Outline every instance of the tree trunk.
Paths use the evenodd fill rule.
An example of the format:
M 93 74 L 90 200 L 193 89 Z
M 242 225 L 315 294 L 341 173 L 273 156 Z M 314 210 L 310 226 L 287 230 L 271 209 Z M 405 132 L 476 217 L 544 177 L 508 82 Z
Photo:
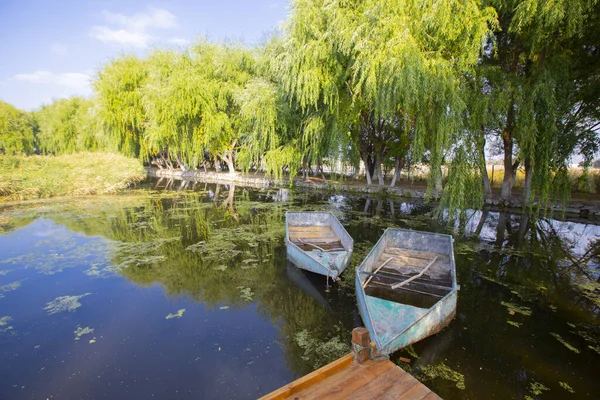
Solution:
M 397 179 L 400 173 L 401 168 L 400 165 L 400 160 L 398 157 L 395 162 L 394 171 L 394 173 L 390 187 L 394 187 Z
M 371 185 L 372 183 L 371 175 L 370 174 L 368 168 L 365 168 L 366 179 L 367 181 L 367 185 Z
M 372 179 L 369 166 L 368 160 L 368 156 L 363 156 L 363 160 L 365 171 L 366 181 L 367 179 L 367 185 L 371 185 L 372 183 Z
M 380 186 L 384 186 L 384 179 L 382 165 L 381 159 L 381 155 L 378 153 L 376 154 L 375 163 L 375 173 L 377 174 L 379 187 Z
M 226 161 L 228 168 L 230 174 L 235 174 L 235 168 L 233 160 L 233 157 L 230 153 L 226 159 Z
M 481 167 L 480 166 L 482 178 L 483 179 L 484 193 L 487 197 L 492 195 L 492 191 L 490 182 L 489 177 L 487 172 L 487 168 L 485 163 L 485 161 Z
M 533 168 L 531 164 L 531 160 L 532 159 L 528 158 L 524 160 L 525 172 L 525 179 L 523 193 L 523 205 L 527 207 L 529 206 L 531 199 L 532 186 Z

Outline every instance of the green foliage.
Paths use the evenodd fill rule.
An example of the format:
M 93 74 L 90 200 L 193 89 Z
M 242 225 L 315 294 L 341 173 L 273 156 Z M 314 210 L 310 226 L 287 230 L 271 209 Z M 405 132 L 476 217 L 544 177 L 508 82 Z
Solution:
M 600 62 L 594 49 L 600 33 L 600 26 L 596 17 L 600 8 L 600 3 L 594 0 L 560 1 L 545 2 L 537 0 L 499 0 L 490 2 L 498 12 L 500 26 L 487 43 L 475 80 L 479 82 L 472 94 L 473 104 L 479 101 L 483 106 L 482 110 L 470 114 L 470 128 L 473 134 L 495 135 L 504 141 L 504 149 L 508 162 L 505 169 L 514 163 L 524 165 L 530 178 L 524 189 L 524 200 L 530 202 L 537 201 L 542 208 L 552 199 L 568 200 L 569 187 L 564 177 L 573 152 L 580 152 L 589 164 L 597 150 L 600 137 L 597 128 L 600 118 L 598 97 L 590 94 L 599 90 L 597 75 Z M 504 180 L 503 193 L 509 194 L 514 180 Z
M 377 171 L 386 157 L 404 158 L 408 153 L 399 143 L 411 137 L 411 157 L 418 160 L 428 150 L 432 170 L 437 171 L 442 162 L 444 149 L 450 145 L 449 137 L 460 125 L 460 113 L 464 106 L 458 86 L 461 74 L 472 69 L 491 26 L 495 26 L 495 11 L 491 8 L 480 8 L 478 2 L 450 2 L 364 1 L 332 2 L 320 0 L 293 1 L 291 18 L 288 24 L 283 52 L 278 57 L 278 69 L 284 88 L 303 110 L 308 121 L 302 135 L 305 154 L 318 161 L 329 150 L 338 146 L 345 133 L 344 126 L 350 126 L 354 147 L 359 150 L 367 169 Z
M 39 129 L 38 134 L 39 150 L 46 154 L 69 154 L 80 151 L 92 151 L 97 150 L 104 145 L 103 133 L 96 117 L 93 101 L 82 98 L 74 97 L 73 98 L 56 100 L 52 104 L 43 106 L 35 115 Z
M 126 155 L 134 157 L 143 157 L 147 152 L 142 139 L 144 125 L 146 121 L 141 92 L 148 76 L 147 63 L 134 56 L 124 56 L 112 61 L 99 72 L 98 79 L 93 83 L 98 103 L 98 114 L 112 142 L 119 151 Z
M 30 114 L 19 110 L 6 102 L 0 101 L 0 154 L 16 155 L 29 154 L 33 152 L 35 145 L 35 139 L 34 134 L 35 128 L 35 124 L 34 120 Z
M 385 173 L 419 162 L 428 163 L 428 196 L 435 189 L 449 215 L 465 218 L 465 209 L 482 207 L 486 143 L 502 143 L 506 154 L 503 197 L 509 196 L 516 178 L 512 167 L 525 166 L 524 201 L 543 208 L 556 198 L 567 202 L 572 183 L 567 175 L 570 157 L 579 151 L 587 167 L 600 149 L 600 109 L 597 44 L 600 39 L 600 3 L 596 0 L 493 0 L 437 1 L 391 0 L 294 0 L 282 36 L 273 36 L 262 46 L 251 48 L 239 44 L 212 42 L 202 39 L 183 51 L 153 50 L 145 60 L 133 55 L 120 56 L 102 67 L 94 83 L 95 97 L 58 100 L 31 115 L 0 102 L 0 151 L 9 154 L 31 154 L 37 142 L 44 153 L 62 154 L 99 149 L 118 152 L 167 168 L 195 169 L 214 160 L 216 170 L 225 162 L 230 172 L 260 170 L 280 180 L 286 172 L 292 179 L 299 170 L 335 171 L 338 166 L 359 168 L 362 159 L 369 184 L 375 178 L 383 186 Z M 442 183 L 442 167 L 448 170 L 447 181 Z

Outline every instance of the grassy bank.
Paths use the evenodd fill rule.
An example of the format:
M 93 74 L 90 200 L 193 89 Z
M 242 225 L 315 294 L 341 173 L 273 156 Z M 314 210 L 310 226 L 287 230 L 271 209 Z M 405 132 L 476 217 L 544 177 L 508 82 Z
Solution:
M 0 202 L 54 197 L 59 196 L 69 196 L 103 194 L 112 194 L 124 189 L 134 183 L 141 181 L 146 175 L 142 165 L 138 160 L 115 154 L 96 152 L 85 152 L 70 155 L 56 156 L 0 156 Z

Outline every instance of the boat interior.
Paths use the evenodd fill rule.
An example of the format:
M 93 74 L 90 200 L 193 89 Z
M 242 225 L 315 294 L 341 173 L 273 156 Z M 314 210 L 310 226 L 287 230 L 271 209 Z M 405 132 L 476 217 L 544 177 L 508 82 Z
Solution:
M 429 308 L 446 295 L 452 290 L 452 282 L 450 257 L 446 254 L 404 249 L 395 247 L 387 247 L 374 264 L 371 272 L 361 271 L 360 273 L 365 275 L 363 285 L 366 295 L 421 308 Z
M 336 251 L 341 251 L 345 250 L 340 239 L 330 226 L 288 226 L 289 239 L 301 249 L 304 251 L 323 251 L 327 252 Z

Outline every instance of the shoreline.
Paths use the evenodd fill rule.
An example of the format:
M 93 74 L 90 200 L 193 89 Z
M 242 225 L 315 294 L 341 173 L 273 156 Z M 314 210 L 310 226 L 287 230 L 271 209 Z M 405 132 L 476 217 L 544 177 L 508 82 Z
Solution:
M 406 187 L 405 182 L 401 182 L 395 187 L 360 184 L 351 184 L 339 183 L 334 181 L 320 182 L 312 180 L 306 181 L 299 177 L 293 178 L 293 184 L 288 180 L 277 180 L 258 174 L 242 174 L 238 172 L 234 174 L 214 172 L 172 170 L 152 168 L 146 168 L 147 176 L 155 178 L 165 178 L 223 184 L 235 183 L 243 186 L 260 188 L 267 187 L 283 187 L 288 188 L 292 186 L 331 192 L 338 192 L 354 194 L 367 194 L 412 199 L 426 199 L 426 188 L 420 187 Z M 552 211 L 577 216 L 584 219 L 600 219 L 600 202 L 576 201 L 570 201 L 564 209 L 560 203 L 553 204 Z M 492 207 L 500 210 L 513 211 L 522 211 L 522 201 L 518 199 L 502 200 L 497 196 L 489 196 L 484 199 L 484 207 Z M 440 198 L 431 192 L 430 201 L 436 202 Z

